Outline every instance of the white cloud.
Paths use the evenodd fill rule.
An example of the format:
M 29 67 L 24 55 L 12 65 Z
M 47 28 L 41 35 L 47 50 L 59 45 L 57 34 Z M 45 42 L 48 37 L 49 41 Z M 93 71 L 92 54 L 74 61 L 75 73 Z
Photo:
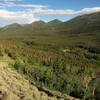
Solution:
M 8 2 L 17 1 L 23 1 L 21 0 L 0 0 L 0 1 L 4 2 Z
M 16 5 L 14 6 L 24 7 L 28 7 L 41 8 L 46 8 L 48 6 L 38 5 L 24 5 L 20 4 L 22 5 Z
M 96 12 L 100 11 L 100 7 L 96 7 L 92 8 L 85 8 L 79 11 L 78 10 L 76 14 L 87 14 Z
M 10 12 L 6 10 L 0 10 L 0 25 L 5 26 L 3 25 L 14 23 L 16 22 L 22 24 L 30 23 L 34 21 L 37 21 L 39 19 L 34 18 L 34 14 L 28 13 L 25 11 L 21 12 L 23 11 L 15 12 Z
M 0 8 L 11 7 L 15 6 L 14 5 L 14 3 L 12 2 L 8 2 L 10 3 L 7 2 L 5 3 L 0 3 Z
M 0 7 L 2 8 L 7 7 L 20 7 L 29 8 L 27 7 L 32 8 L 44 8 L 48 7 L 43 5 L 39 5 L 27 4 L 28 5 L 22 4 L 16 4 L 12 2 L 7 2 L 3 3 L 0 3 Z
M 33 12 L 33 13 L 45 15 L 71 15 L 76 13 L 76 12 L 70 9 L 64 10 L 59 10 L 47 9 L 36 8 Z
M 76 15 L 83 14 L 87 14 L 100 11 L 100 7 L 95 7 L 93 8 L 85 8 L 79 11 L 75 11 L 70 9 L 62 10 L 57 10 L 49 9 L 35 8 L 35 10 L 33 10 L 33 13 L 37 14 L 46 15 L 73 15 L 78 14 Z
M 35 14 L 46 15 L 76 15 L 87 14 L 100 11 L 100 7 L 89 8 L 85 8 L 81 10 L 77 11 L 70 9 L 61 10 L 57 10 L 45 8 L 42 7 L 44 6 L 38 5 L 27 5 L 27 7 L 35 7 L 35 9 L 29 9 L 22 11 L 10 11 L 3 9 L 0 10 L 0 25 L 3 25 L 1 26 L 8 24 L 15 23 L 15 22 L 17 23 L 24 24 L 33 22 L 39 20 L 34 17 Z M 26 7 L 26 5 L 23 5 L 23 7 Z M 11 6 L 10 4 L 9 6 Z M 20 6 L 22 6 L 21 4 Z M 13 3 L 12 4 L 13 6 Z
M 29 8 L 27 7 L 32 8 L 45 8 L 48 7 L 44 5 L 40 5 L 30 4 L 19 4 L 21 3 L 16 4 L 16 1 L 24 1 L 22 0 L 0 0 L 0 8 L 9 7 L 20 7 Z

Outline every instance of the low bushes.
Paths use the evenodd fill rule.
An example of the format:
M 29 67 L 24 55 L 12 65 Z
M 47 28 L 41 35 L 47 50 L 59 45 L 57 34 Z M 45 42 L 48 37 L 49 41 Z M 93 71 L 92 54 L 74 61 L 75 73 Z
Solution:
M 13 59 L 16 59 L 17 56 L 15 52 L 9 49 L 5 49 L 5 53 L 10 57 Z
M 95 73 L 96 72 L 96 68 L 99 68 L 100 62 L 99 63 L 100 58 L 100 54 L 95 53 L 91 52 L 86 48 L 79 47 L 81 48 L 76 47 L 70 48 L 70 52 L 61 52 L 61 48 L 60 50 L 55 52 L 55 51 L 52 47 L 52 49 L 44 47 L 42 50 L 42 48 L 28 46 L 23 44 L 23 45 L 20 46 L 18 45 L 17 49 L 15 48 L 10 49 L 10 51 L 6 51 L 6 52 L 11 58 L 15 57 L 16 61 L 14 65 L 14 67 L 19 73 L 27 75 L 28 77 L 29 78 L 35 81 L 35 83 L 36 83 L 42 87 L 45 87 L 54 90 L 60 91 L 60 92 L 68 94 L 77 98 L 83 99 L 86 100 L 86 99 L 89 100 L 92 98 L 94 98 L 93 93 L 95 86 L 95 85 L 90 85 L 91 80 L 94 78 L 94 76 L 92 76 L 93 72 Z M 29 43 L 28 45 L 30 45 L 34 46 L 33 44 Z M 92 79 L 90 80 L 89 81 L 89 76 Z M 20 56 L 16 56 L 17 53 Z M 93 81 L 91 82 L 94 84 Z M 96 83 L 98 83 L 97 81 Z M 96 78 L 96 75 L 95 77 Z
M 24 74 L 25 73 L 24 70 L 26 66 L 22 61 L 18 60 L 17 59 L 14 65 L 14 67 L 19 73 Z
M 3 56 L 3 53 L 1 47 L 0 50 L 0 56 Z

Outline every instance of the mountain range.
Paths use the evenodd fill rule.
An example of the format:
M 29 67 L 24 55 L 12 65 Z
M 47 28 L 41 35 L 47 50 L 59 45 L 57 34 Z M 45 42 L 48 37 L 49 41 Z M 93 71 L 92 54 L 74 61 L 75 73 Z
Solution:
M 21 24 L 14 23 L 10 25 L 8 25 L 4 27 L 0 28 L 0 33 L 12 33 L 21 32 L 19 33 L 27 32 L 31 32 L 38 31 L 38 32 L 42 30 L 47 30 L 56 32 L 60 32 L 65 34 L 70 33 L 80 33 L 94 31 L 100 30 L 100 12 L 97 12 L 95 13 L 84 15 L 79 16 L 72 19 L 68 21 L 63 22 L 57 19 L 51 21 L 46 23 L 47 22 L 41 21 L 37 21 L 30 24 L 21 25 Z

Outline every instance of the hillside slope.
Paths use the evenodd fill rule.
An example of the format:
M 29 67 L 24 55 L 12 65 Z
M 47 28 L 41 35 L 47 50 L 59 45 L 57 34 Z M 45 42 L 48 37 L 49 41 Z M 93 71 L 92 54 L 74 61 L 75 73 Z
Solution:
M 30 84 L 29 81 L 24 78 L 24 76 L 22 76 L 19 74 L 14 70 L 12 70 L 9 66 L 8 68 L 8 63 L 6 62 L 0 62 L 0 100 L 75 100 L 75 99 L 69 96 L 68 96 L 65 98 L 59 97 L 59 99 L 55 96 L 50 96 L 47 94 L 43 92 L 38 90 L 39 89 L 35 86 Z
M 21 25 L 16 23 L 9 25 L 6 26 L 2 28 L 0 28 L 0 33 L 14 33 L 12 34 L 20 32 L 20 34 L 23 33 L 33 33 L 38 32 L 38 33 L 45 30 L 47 32 L 49 31 L 54 33 L 56 32 L 60 32 L 61 34 L 64 30 L 64 33 L 80 33 L 87 32 L 91 32 L 95 31 L 100 30 L 100 19 L 99 15 L 100 17 L 100 12 L 97 12 L 95 13 L 84 15 L 79 16 L 74 18 L 70 20 L 65 22 L 61 22 L 60 20 L 56 19 L 51 21 L 47 23 L 46 23 L 43 21 L 37 21 L 30 24 Z
M 64 31 L 67 33 L 75 33 L 88 32 L 92 32 L 98 30 L 100 30 L 99 26 L 100 28 L 100 12 L 95 12 L 97 13 L 88 14 L 79 16 L 74 18 L 70 20 L 60 24 L 58 27 L 59 30 L 63 30 Z

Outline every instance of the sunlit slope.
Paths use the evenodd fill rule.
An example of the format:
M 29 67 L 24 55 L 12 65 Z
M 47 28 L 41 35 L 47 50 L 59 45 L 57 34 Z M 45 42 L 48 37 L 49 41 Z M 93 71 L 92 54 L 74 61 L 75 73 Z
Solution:
M 59 96 L 57 97 L 58 96 L 54 94 L 54 97 L 53 95 L 51 96 L 50 97 L 47 93 L 37 90 L 39 89 L 35 86 L 30 84 L 28 80 L 26 80 L 24 76 L 22 76 L 15 71 L 16 70 L 10 69 L 12 68 L 8 66 L 8 64 L 10 60 L 10 58 L 8 62 L 6 61 L 8 60 L 2 59 L 4 60 L 0 60 L 0 100 L 71 100 L 75 100 L 75 99 L 71 97 L 66 95 L 65 97 L 61 96 L 63 97 Z M 57 98 L 59 97 L 59 99 Z

